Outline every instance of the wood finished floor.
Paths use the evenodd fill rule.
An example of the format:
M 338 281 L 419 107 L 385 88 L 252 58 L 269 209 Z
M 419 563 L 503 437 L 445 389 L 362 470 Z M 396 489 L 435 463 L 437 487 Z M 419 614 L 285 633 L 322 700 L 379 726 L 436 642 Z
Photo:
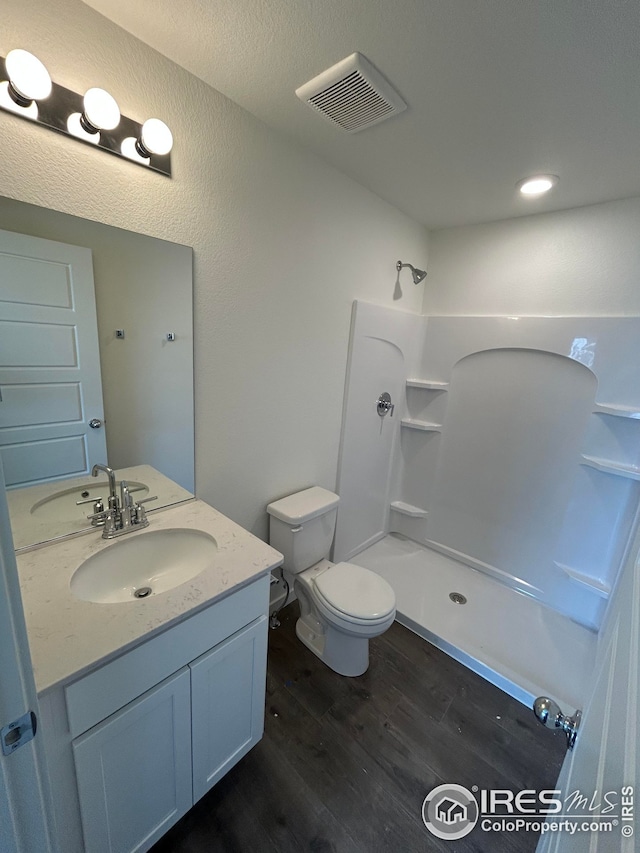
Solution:
M 438 784 L 453 782 L 469 787 L 523 789 L 553 788 L 566 750 L 564 736 L 542 728 L 527 708 L 396 623 L 386 634 L 370 642 L 370 667 L 365 675 L 351 680 L 333 673 L 297 640 L 294 629 L 298 611 L 296 601 L 281 613 L 281 627 L 270 632 L 265 731 L 264 739 L 152 849 L 152 853 L 368 853 L 419 851 L 454 853 L 534 853 L 538 838 L 529 833 L 485 833 L 479 827 L 460 841 L 439 841 L 422 824 L 421 807 L 425 795 Z

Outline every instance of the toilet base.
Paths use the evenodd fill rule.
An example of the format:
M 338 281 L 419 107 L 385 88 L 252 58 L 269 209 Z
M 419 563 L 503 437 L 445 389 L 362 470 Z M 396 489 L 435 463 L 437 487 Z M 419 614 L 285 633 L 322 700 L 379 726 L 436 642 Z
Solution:
M 296 634 L 303 644 L 336 673 L 344 676 L 355 677 L 364 674 L 368 668 L 369 662 L 369 640 L 365 637 L 349 636 L 330 626 L 322 625 L 311 613 L 297 620 L 296 627 Z

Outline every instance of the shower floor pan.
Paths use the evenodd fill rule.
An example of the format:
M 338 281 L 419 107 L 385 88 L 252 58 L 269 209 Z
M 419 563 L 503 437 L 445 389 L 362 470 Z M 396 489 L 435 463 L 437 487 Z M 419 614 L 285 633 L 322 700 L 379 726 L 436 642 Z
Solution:
M 446 556 L 407 539 L 391 534 L 351 558 L 351 562 L 372 570 L 390 583 L 396 593 L 398 621 L 529 707 L 537 695 L 548 695 L 558 701 L 564 712 L 569 713 L 583 706 L 589 693 L 588 686 L 596 655 L 597 634 L 527 596 L 518 593 L 501 583 Z M 467 602 L 460 604 L 450 598 L 450 593 L 460 593 Z

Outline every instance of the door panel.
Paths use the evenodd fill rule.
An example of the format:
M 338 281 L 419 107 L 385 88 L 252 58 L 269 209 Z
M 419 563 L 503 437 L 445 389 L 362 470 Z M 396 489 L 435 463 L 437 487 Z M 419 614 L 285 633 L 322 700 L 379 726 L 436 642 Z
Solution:
M 30 850 L 39 853 L 64 853 L 57 844 L 43 736 L 39 726 L 37 736 L 9 756 L 0 756 L 0 852 L 5 853 L 23 853 Z M 0 720 L 2 726 L 31 710 L 41 719 L 20 592 L 20 587 L 0 459 Z
M 76 383 L 52 383 L 46 384 L 35 383 L 5 387 L 3 394 L 3 402 L 8 404 L 4 407 L 0 406 L 0 427 L 7 429 L 25 426 L 35 426 L 41 423 L 53 424 L 62 421 L 79 421 L 82 417 L 82 403 L 80 386 Z
M 267 627 L 266 616 L 245 628 L 190 665 L 192 673 L 192 726 L 194 751 L 193 758 L 193 797 L 195 803 L 261 739 L 264 727 Z
M 636 787 L 638 778 L 638 743 L 640 736 L 640 718 L 637 711 L 640 706 L 640 530 L 637 530 L 626 559 L 599 638 L 598 660 L 574 749 L 568 753 L 556 786 L 565 796 L 577 790 L 598 802 L 603 802 L 605 792 L 614 792 L 609 796 L 617 805 L 611 813 L 619 818 L 612 831 L 588 832 L 547 832 L 542 837 L 536 850 L 540 853 L 633 853 L 637 848 L 635 837 L 637 826 L 632 817 L 622 813 L 622 786 Z
M 73 742 L 86 853 L 140 853 L 150 848 L 192 805 L 192 792 L 190 710 L 190 683 L 189 670 L 184 668 L 164 682 L 90 730 Z
M 53 263 L 39 258 L 8 254 L 3 250 L 0 264 L 5 278 L 3 285 L 3 300 L 11 302 L 67 308 L 72 308 L 72 284 L 69 266 L 63 263 Z
M 0 453 L 4 462 L 7 487 L 18 487 L 88 473 L 94 462 L 107 462 L 105 430 L 89 428 L 88 422 L 94 418 L 104 421 L 91 250 L 5 231 L 0 231 Z
M 32 471 L 39 480 L 55 479 L 66 476 L 71 477 L 88 469 L 87 450 L 83 436 L 70 436 L 65 438 L 46 440 L 21 444 L 10 444 L 3 448 L 2 453 L 3 464 L 8 485 L 15 484 L 24 485 L 25 472 Z

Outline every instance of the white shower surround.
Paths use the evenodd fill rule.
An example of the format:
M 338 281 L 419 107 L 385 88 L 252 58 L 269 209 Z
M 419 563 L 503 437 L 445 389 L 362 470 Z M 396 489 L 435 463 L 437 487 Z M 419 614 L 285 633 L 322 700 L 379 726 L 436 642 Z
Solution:
M 578 699 L 589 665 L 581 651 L 590 648 L 619 569 L 636 515 L 640 490 L 640 366 L 634 356 L 640 342 L 640 319 L 633 317 L 424 317 L 357 301 L 354 310 L 339 473 L 340 510 L 333 558 L 371 565 L 363 551 L 389 533 L 401 533 L 431 550 L 417 549 L 434 566 L 433 550 L 498 581 L 515 599 L 487 611 L 476 625 L 477 648 L 462 649 L 464 662 L 505 675 L 491 679 L 523 700 L 532 687 L 562 686 L 564 680 L 541 661 L 539 674 L 527 663 L 520 674 L 482 646 L 487 627 L 508 607 L 527 623 L 512 641 L 518 644 L 573 643 L 583 672 L 569 692 Z M 427 613 L 420 617 L 418 573 L 409 587 L 400 575 L 407 556 L 394 558 L 400 619 L 434 640 Z M 381 391 L 389 391 L 397 407 L 393 418 L 378 418 L 374 403 Z M 561 626 L 556 617 L 541 616 L 541 604 L 572 620 L 576 630 L 550 629 L 549 624 Z M 424 585 L 445 592 L 424 566 Z M 440 606 L 457 608 L 455 619 L 471 611 L 450 603 L 447 595 Z M 380 565 L 379 547 L 371 558 Z M 536 658 L 523 651 L 523 661 Z M 531 607 L 526 620 L 522 605 Z

